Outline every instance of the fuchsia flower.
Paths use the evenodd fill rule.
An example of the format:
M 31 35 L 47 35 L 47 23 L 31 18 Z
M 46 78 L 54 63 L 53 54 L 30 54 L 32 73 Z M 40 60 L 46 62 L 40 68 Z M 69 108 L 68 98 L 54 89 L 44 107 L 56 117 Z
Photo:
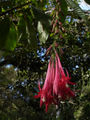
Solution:
M 55 65 L 54 63 L 54 59 L 52 58 L 50 58 L 50 59 L 47 72 L 45 81 L 43 86 L 41 90 L 40 83 L 40 81 L 38 85 L 39 89 L 38 95 L 33 96 L 36 98 L 40 98 L 40 108 L 44 102 L 45 105 L 46 107 L 46 113 L 48 109 L 48 106 L 51 104 L 58 104 L 58 101 L 61 100 L 65 100 L 71 97 L 74 97 L 75 95 L 75 93 L 69 88 L 69 84 L 74 85 L 75 83 L 70 82 L 71 77 L 70 79 L 67 69 L 66 71 L 66 75 L 65 73 L 62 66 L 58 55 L 56 51 L 55 52 L 55 56 L 56 54 L 55 61 Z M 48 48 L 51 49 L 51 48 L 52 47 Z
M 46 113 L 49 105 L 50 103 L 51 105 L 54 101 L 52 94 L 53 88 L 54 74 L 54 70 L 55 72 L 54 67 L 54 62 L 53 60 L 51 64 L 51 59 L 50 59 L 47 72 L 45 82 L 42 89 L 40 87 L 40 82 L 38 86 L 39 86 L 39 90 L 38 95 L 33 96 L 36 98 L 39 98 L 40 96 L 40 108 L 44 102 L 46 106 Z
M 60 98 L 64 100 L 68 98 L 69 97 L 74 97 L 75 95 L 76 94 L 72 91 L 71 90 L 68 85 L 69 84 L 70 84 L 74 85 L 75 83 L 70 82 L 70 79 L 72 78 L 70 78 L 67 70 L 66 69 L 67 77 L 65 74 L 60 61 L 58 54 L 56 52 L 56 71 L 54 83 L 53 88 L 53 93 L 59 97 L 57 98 Z

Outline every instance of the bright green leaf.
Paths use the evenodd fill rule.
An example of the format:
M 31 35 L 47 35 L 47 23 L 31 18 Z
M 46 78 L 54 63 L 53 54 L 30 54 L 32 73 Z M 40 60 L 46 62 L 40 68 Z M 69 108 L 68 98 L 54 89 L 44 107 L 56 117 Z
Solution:
M 48 33 L 44 28 L 43 30 L 43 26 L 41 22 L 39 20 L 37 28 L 38 30 L 40 43 L 43 44 L 41 43 L 45 43 L 48 38 L 49 34 Z

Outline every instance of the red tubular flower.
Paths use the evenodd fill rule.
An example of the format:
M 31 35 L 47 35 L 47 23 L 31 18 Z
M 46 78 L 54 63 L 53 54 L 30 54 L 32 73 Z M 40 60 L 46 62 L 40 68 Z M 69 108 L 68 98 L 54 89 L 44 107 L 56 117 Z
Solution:
M 53 88 L 54 74 L 55 71 L 54 66 L 54 61 L 50 59 L 47 72 L 45 82 L 42 89 L 40 87 L 40 82 L 38 86 L 39 88 L 39 90 L 38 95 L 36 95 L 33 97 L 38 98 L 40 97 L 40 108 L 44 102 L 45 105 L 46 107 L 46 113 L 48 109 L 48 106 L 54 102 L 54 100 L 52 94 Z
M 63 69 L 58 55 L 56 51 L 55 52 L 55 56 L 56 54 L 55 61 L 55 66 L 54 64 L 54 60 L 55 59 L 51 58 L 50 59 L 47 72 L 45 81 L 43 86 L 41 90 L 40 83 L 40 81 L 38 85 L 39 89 L 38 95 L 33 96 L 36 98 L 40 98 L 40 108 L 44 102 L 46 109 L 46 113 L 48 109 L 48 106 L 53 103 L 56 104 L 58 104 L 59 100 L 66 100 L 67 98 L 74 97 L 75 95 L 75 93 L 69 88 L 69 84 L 73 85 L 76 83 L 70 82 L 71 77 L 70 79 L 69 74 L 67 70 L 66 71 L 66 75 Z M 51 45 L 50 48 L 48 49 L 51 49 Z
M 72 78 L 70 78 L 67 70 L 66 69 L 67 77 L 65 74 L 60 61 L 58 54 L 56 52 L 56 71 L 55 78 L 53 86 L 53 91 L 54 95 L 55 95 L 59 96 L 57 97 L 60 98 L 64 100 L 68 98 L 69 97 L 74 97 L 75 95 L 76 94 L 72 91 L 71 90 L 68 85 L 69 84 L 75 85 L 73 84 L 75 83 L 70 82 L 70 79 Z

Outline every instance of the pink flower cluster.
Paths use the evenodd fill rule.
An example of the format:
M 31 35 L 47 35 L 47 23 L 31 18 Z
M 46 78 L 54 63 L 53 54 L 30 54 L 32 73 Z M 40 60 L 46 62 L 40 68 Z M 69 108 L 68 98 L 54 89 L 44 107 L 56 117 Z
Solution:
M 51 57 L 49 63 L 48 67 L 45 81 L 43 86 L 41 90 L 40 83 L 39 83 L 38 87 L 39 85 L 39 90 L 38 95 L 33 96 L 36 98 L 40 98 L 40 108 L 44 102 L 45 106 L 46 106 L 46 113 L 48 109 L 48 107 L 51 103 L 52 104 L 58 104 L 58 101 L 63 100 L 65 100 L 71 97 L 74 97 L 75 95 L 75 93 L 69 88 L 69 84 L 74 85 L 75 83 L 70 82 L 71 77 L 70 79 L 67 69 L 66 71 L 66 75 L 63 69 L 61 64 L 60 59 L 56 51 L 55 52 L 55 65 L 54 63 L 54 59 L 52 58 Z

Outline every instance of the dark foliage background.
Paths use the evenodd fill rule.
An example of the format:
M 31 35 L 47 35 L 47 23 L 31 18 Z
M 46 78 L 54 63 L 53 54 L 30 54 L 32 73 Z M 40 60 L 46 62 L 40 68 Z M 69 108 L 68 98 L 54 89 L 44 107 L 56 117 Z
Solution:
M 53 16 L 59 11 L 52 10 L 57 6 L 58 6 L 55 0 L 25 0 L 0 0 L 0 120 L 40 120 L 90 120 L 90 113 L 89 115 L 90 107 L 90 49 L 90 15 L 82 10 L 78 5 L 77 1 L 67 0 L 58 0 L 62 3 L 60 7 L 62 11 L 63 15 L 59 15 L 63 27 L 60 29 L 60 33 L 58 34 L 51 33 L 52 26 L 51 21 L 57 18 Z M 47 70 L 48 61 L 51 54 L 45 55 L 46 50 L 49 46 L 55 42 L 56 40 L 59 45 L 57 50 L 63 49 L 63 53 L 60 57 L 63 67 L 69 71 L 71 77 L 71 81 L 75 82 L 77 84 L 71 89 L 75 89 L 76 97 L 67 101 L 61 101 L 61 103 L 58 107 L 54 105 L 51 105 L 47 113 L 45 113 L 45 105 L 41 109 L 39 106 L 39 99 L 34 99 L 34 96 L 38 90 L 38 86 L 37 83 L 39 79 L 43 84 L 45 79 L 45 75 Z M 63 36 L 61 39 L 59 36 L 59 34 Z M 85 1 L 89 4 L 89 0 Z M 58 25 L 57 28 L 58 30 Z

